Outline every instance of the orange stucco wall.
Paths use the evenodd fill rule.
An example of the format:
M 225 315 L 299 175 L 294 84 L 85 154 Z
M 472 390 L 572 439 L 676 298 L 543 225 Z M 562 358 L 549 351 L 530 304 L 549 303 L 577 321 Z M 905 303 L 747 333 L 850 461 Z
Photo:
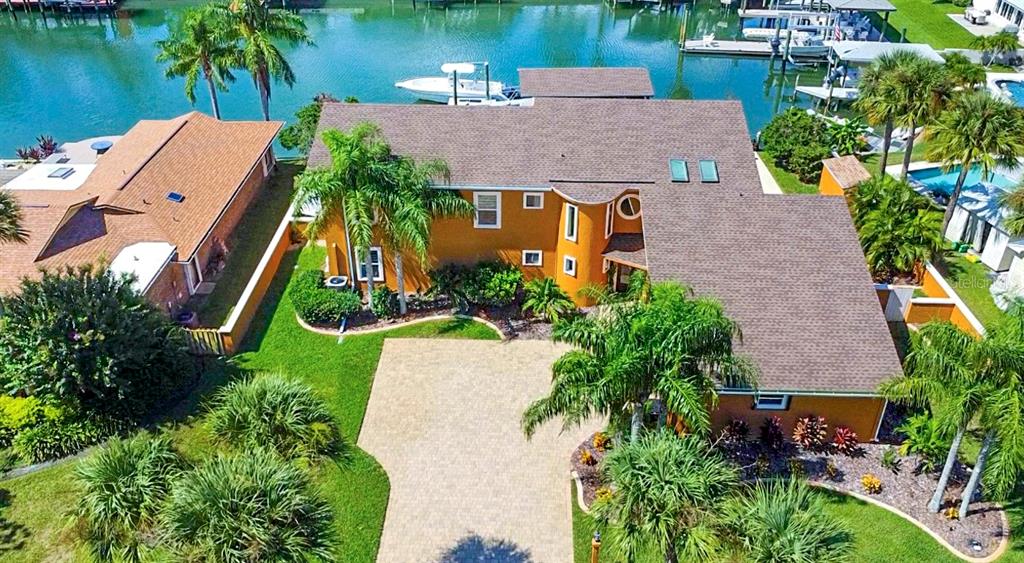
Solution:
M 823 167 L 819 184 L 819 192 L 823 195 L 831 195 L 840 196 L 844 195 L 844 191 L 840 184 L 835 179 L 827 167 Z
M 847 426 L 856 432 L 861 441 L 874 440 L 875 432 L 884 410 L 885 400 L 875 397 L 846 397 L 792 396 L 788 410 L 753 410 L 753 395 L 720 395 L 719 406 L 712 414 L 713 428 L 718 431 L 733 418 L 746 420 L 751 428 L 751 437 L 756 438 L 759 428 L 766 417 L 775 416 L 782 418 L 783 429 L 787 437 L 791 436 L 795 421 L 800 417 L 810 415 L 824 416 L 829 427 L 829 437 L 836 426 Z
M 949 297 L 929 270 L 925 270 L 922 282 L 922 290 L 928 297 L 937 298 L 947 298 Z

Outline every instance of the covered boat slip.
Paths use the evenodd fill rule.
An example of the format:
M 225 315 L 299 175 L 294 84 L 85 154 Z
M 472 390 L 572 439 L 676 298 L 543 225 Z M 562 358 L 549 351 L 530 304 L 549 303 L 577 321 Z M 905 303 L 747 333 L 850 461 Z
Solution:
M 868 41 L 839 41 L 833 43 L 833 63 L 842 62 L 852 64 L 869 64 L 884 55 L 891 54 L 897 51 L 911 51 L 926 59 L 942 64 L 946 61 L 931 45 L 920 43 L 895 43 Z

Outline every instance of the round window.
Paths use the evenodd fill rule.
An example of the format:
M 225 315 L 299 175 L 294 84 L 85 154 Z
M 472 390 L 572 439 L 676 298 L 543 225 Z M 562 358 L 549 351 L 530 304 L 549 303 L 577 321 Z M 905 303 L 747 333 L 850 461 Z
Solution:
M 641 210 L 639 196 L 630 194 L 621 198 L 618 203 L 618 213 L 622 218 L 631 220 L 639 217 Z

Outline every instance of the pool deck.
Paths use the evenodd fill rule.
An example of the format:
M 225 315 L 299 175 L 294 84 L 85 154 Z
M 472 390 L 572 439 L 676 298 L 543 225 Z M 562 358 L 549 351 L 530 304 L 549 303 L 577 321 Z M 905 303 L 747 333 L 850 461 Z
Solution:
M 1003 81 L 1007 81 L 1024 82 L 1024 73 L 996 73 L 988 72 L 986 75 L 986 85 L 989 91 L 996 97 L 1011 102 L 1011 98 L 998 86 L 998 82 Z M 1016 105 L 1024 106 L 1024 100 L 1020 100 Z

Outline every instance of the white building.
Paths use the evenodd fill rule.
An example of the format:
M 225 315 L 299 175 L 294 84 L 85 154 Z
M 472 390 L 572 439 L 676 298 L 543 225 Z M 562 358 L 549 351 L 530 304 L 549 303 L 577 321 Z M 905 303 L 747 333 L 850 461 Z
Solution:
M 1015 26 L 1012 30 L 1017 32 L 1020 37 L 1020 31 L 1024 24 L 1024 0 L 973 0 L 973 6 L 978 9 L 988 11 L 990 15 L 988 20 L 990 24 L 999 27 Z

